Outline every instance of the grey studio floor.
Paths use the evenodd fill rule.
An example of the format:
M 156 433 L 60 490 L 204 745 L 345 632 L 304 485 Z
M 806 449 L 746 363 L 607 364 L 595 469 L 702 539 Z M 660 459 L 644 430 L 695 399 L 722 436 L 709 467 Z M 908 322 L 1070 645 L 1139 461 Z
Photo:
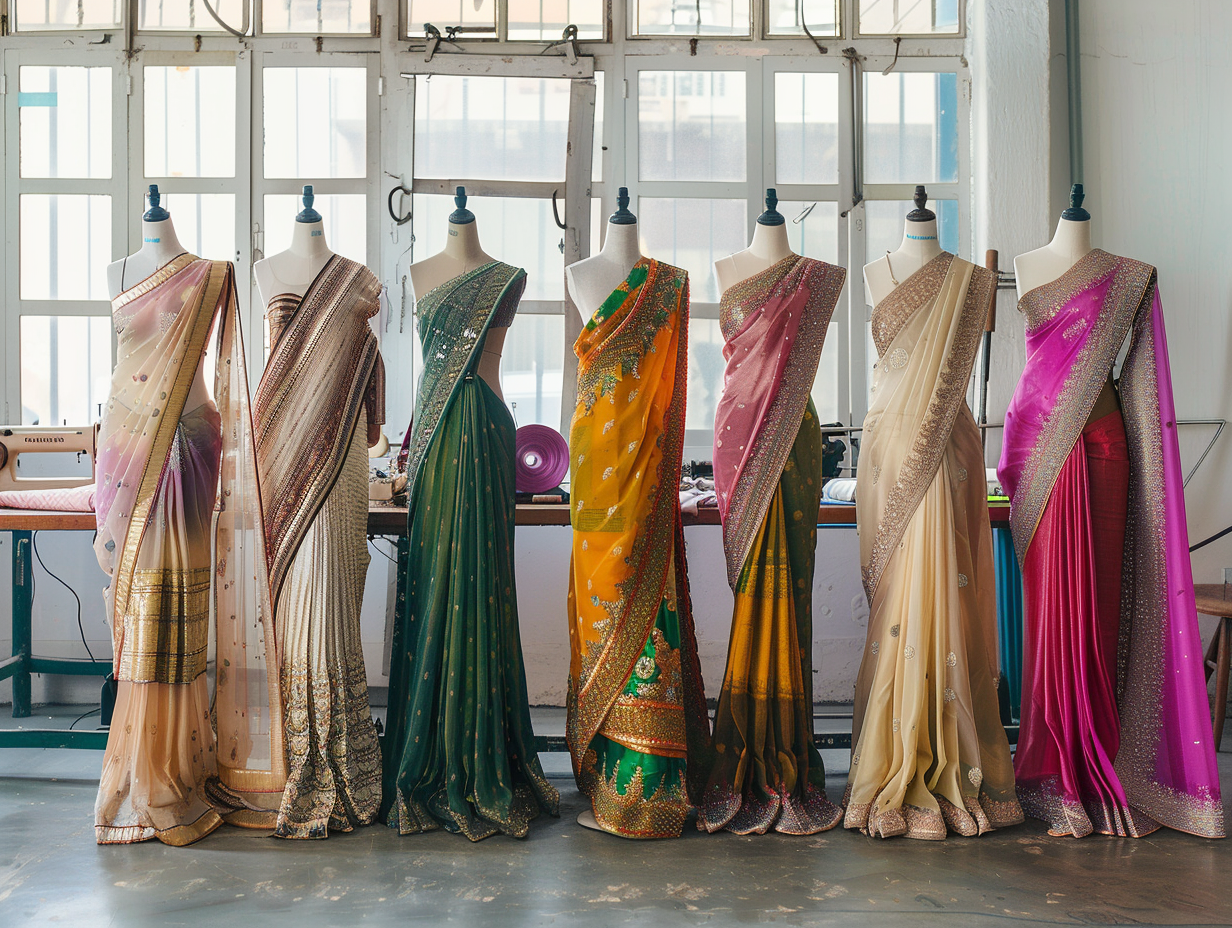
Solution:
M 561 755 L 545 756 L 545 765 L 562 794 L 561 818 L 538 820 L 526 841 L 497 837 L 475 844 L 449 833 L 401 837 L 378 825 L 312 842 L 283 842 L 260 833 L 225 827 L 187 849 L 157 844 L 97 847 L 93 839 L 92 814 L 100 752 L 0 750 L 0 928 L 30 925 L 112 926 L 455 925 L 512 927 L 526 925 L 644 926 L 739 925 L 1074 925 L 1207 925 L 1232 923 L 1232 841 L 1208 841 L 1164 830 L 1138 840 L 1094 836 L 1081 840 L 1051 838 L 1038 821 L 973 839 L 953 837 L 943 843 L 872 839 L 839 828 L 815 837 L 704 835 L 690 827 L 681 841 L 631 842 L 580 828 L 575 821 L 583 806 Z M 0 726 L 64 726 L 78 713 L 68 707 L 38 710 L 30 720 L 0 719 Z M 841 795 L 846 759 L 837 751 L 827 757 L 832 799 Z M 562 724 L 558 712 L 536 712 L 537 729 L 548 733 Z M 1225 795 L 1232 795 L 1232 753 L 1219 755 Z

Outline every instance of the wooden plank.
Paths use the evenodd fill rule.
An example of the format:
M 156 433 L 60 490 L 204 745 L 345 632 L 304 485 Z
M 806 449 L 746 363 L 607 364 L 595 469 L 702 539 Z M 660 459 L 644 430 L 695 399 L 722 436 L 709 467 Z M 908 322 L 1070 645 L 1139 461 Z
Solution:
M 13 509 L 0 508 L 0 531 L 24 530 L 29 531 L 94 531 L 96 527 L 96 515 L 92 512 L 73 512 Z

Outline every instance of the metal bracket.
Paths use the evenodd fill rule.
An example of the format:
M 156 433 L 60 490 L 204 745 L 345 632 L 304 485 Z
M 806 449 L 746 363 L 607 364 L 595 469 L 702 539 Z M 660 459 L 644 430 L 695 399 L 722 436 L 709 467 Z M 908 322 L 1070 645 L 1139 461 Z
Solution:
M 579 61 L 580 51 L 578 45 L 578 27 L 573 24 L 568 24 L 563 31 L 561 39 L 546 46 L 540 54 L 545 54 L 552 49 L 560 46 L 564 46 L 563 54 L 570 64 L 575 64 Z
M 567 230 L 568 227 L 566 223 L 561 220 L 558 208 L 557 200 L 558 188 L 553 190 L 551 198 L 553 215 L 555 223 L 560 230 Z
M 424 62 L 431 62 L 442 40 L 441 32 L 430 23 L 426 23 L 424 27 L 425 35 L 427 40 L 426 45 Z

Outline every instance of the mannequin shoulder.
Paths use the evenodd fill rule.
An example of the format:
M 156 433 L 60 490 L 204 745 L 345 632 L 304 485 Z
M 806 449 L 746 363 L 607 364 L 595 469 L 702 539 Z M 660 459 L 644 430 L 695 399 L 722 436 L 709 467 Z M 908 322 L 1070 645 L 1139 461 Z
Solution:
M 108 265 L 106 269 L 106 282 L 109 295 L 112 300 L 123 291 L 123 278 L 127 259 L 122 259 Z
M 891 275 L 889 261 L 887 256 L 883 256 L 870 262 L 863 267 L 863 276 L 867 301 L 874 307 L 884 299 L 893 290 L 895 285 Z

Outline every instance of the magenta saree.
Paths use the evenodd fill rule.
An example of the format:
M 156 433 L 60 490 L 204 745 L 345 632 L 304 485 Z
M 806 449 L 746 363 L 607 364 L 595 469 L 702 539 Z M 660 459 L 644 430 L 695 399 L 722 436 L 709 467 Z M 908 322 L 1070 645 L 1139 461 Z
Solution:
M 1026 813 L 1049 822 L 1052 833 L 1082 836 L 1093 832 L 1141 837 L 1162 825 L 1206 837 L 1223 837 L 1224 825 L 1187 544 L 1187 528 L 1166 338 L 1154 267 L 1094 250 L 1054 282 L 1026 293 L 1019 306 L 1027 321 L 1027 365 L 1007 413 L 999 475 L 1012 502 L 1011 527 L 1023 572 L 1026 651 L 1021 733 L 1015 763 L 1019 797 Z M 1120 430 L 1112 415 L 1088 425 L 1088 418 L 1126 338 L 1131 339 L 1119 382 L 1128 462 L 1127 503 L 1105 499 L 1118 477 Z M 1120 507 L 1127 513 L 1121 552 L 1108 551 L 1107 539 L 1118 533 Z

